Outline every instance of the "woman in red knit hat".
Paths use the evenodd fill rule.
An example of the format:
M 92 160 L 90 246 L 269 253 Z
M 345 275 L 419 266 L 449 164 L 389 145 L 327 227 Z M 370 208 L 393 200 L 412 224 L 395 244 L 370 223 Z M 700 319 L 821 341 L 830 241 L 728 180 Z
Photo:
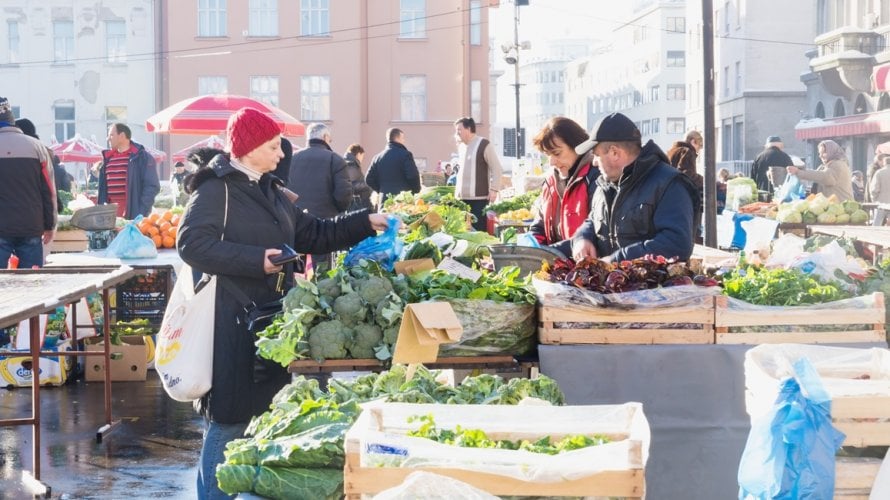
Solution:
M 299 209 L 285 193 L 282 181 L 271 174 L 282 157 L 280 129 L 272 119 L 252 108 L 242 108 L 229 119 L 227 130 L 227 153 L 219 154 L 186 181 L 186 189 L 191 194 L 180 225 L 177 247 L 182 259 L 197 271 L 217 276 L 212 388 L 195 405 L 206 421 L 197 482 L 199 498 L 228 498 L 217 486 L 215 467 L 224 460 L 223 451 L 226 443 L 242 436 L 249 420 L 267 410 L 273 397 L 291 379 L 286 369 L 276 363 L 256 358 L 255 334 L 248 328 L 244 310 L 254 304 L 265 304 L 280 299 L 292 285 L 293 263 L 277 265 L 272 262 L 285 243 L 300 253 L 324 253 L 347 248 L 387 227 L 387 216 L 360 211 L 332 219 L 319 219 Z

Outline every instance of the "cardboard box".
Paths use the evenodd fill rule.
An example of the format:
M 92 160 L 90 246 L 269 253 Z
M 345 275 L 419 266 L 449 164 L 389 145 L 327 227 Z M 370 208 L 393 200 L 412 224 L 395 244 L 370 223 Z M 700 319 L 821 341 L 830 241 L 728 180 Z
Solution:
M 407 304 L 403 315 L 393 356 L 393 362 L 401 364 L 422 363 L 427 363 L 436 361 L 440 344 L 457 342 L 461 337 L 463 329 L 450 304 L 446 302 L 427 302 Z
M 124 345 L 111 345 L 111 352 L 110 369 L 112 381 L 146 381 L 148 350 L 144 337 L 140 336 L 129 336 L 121 337 Z M 95 356 L 87 356 L 85 367 L 85 381 L 103 381 L 105 376 L 104 371 L 104 358 Z M 95 342 L 93 338 L 86 342 L 86 351 L 102 351 L 104 347 L 103 341 Z
M 0 357 L 0 382 L 7 387 L 31 387 L 33 380 L 33 374 L 31 369 L 32 359 L 28 350 L 23 350 L 21 356 Z M 75 361 L 73 356 L 59 356 L 55 357 L 41 357 L 39 361 L 39 384 L 44 385 L 60 386 L 65 383 L 72 372 Z M 43 349 L 59 352 L 66 352 L 72 350 L 70 339 L 66 339 L 55 346 Z

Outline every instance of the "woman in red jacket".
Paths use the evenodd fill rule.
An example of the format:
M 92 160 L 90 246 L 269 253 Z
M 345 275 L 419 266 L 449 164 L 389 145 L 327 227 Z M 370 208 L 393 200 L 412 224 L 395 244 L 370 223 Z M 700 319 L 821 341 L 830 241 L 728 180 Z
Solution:
M 591 152 L 579 156 L 575 151 L 575 147 L 588 139 L 589 135 L 579 124 L 565 117 L 555 117 L 550 119 L 533 139 L 533 145 L 542 153 L 548 155 L 550 164 L 554 169 L 544 182 L 540 196 L 534 206 L 535 218 L 529 231 L 541 245 L 549 245 L 566 255 L 571 256 L 571 245 L 570 240 L 576 230 L 588 216 L 592 196 L 596 188 L 595 180 L 600 174 L 599 167 L 592 165 L 593 157 Z

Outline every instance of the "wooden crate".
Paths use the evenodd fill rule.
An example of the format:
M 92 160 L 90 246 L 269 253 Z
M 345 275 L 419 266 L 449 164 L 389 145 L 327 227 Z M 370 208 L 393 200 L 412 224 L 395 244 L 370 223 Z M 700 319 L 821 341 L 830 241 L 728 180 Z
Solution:
M 684 306 L 634 309 L 630 310 L 607 308 L 580 308 L 559 307 L 543 305 L 539 309 L 539 341 L 543 344 L 714 344 L 714 297 L 706 296 Z M 671 327 L 676 324 L 692 324 L 694 328 L 685 329 Z M 587 323 L 579 327 L 566 326 L 559 323 Z M 626 326 L 632 323 L 646 326 L 638 328 Z
M 835 475 L 835 500 L 868 500 L 875 479 L 881 464 L 881 460 L 876 458 L 842 457 L 837 457 Z
M 737 310 L 729 307 L 729 297 L 717 296 L 714 323 L 716 330 L 715 339 L 717 344 L 767 344 L 790 343 L 811 344 L 834 343 L 867 343 L 886 342 L 884 297 L 882 293 L 873 293 L 874 307 L 859 309 L 837 309 L 826 303 L 823 307 L 774 307 L 760 311 L 752 310 Z M 867 324 L 870 328 L 854 331 L 757 332 L 753 331 L 738 331 L 730 332 L 730 328 L 758 327 L 779 325 L 794 326 L 833 325 L 850 325 Z
M 50 253 L 69 252 L 80 252 L 88 250 L 88 239 L 86 231 L 78 229 L 72 229 L 57 232 L 53 240 L 49 246 Z
M 639 402 L 613 406 L 535 407 L 463 405 L 415 405 L 386 403 L 371 409 L 366 409 L 345 436 L 346 462 L 344 468 L 344 492 L 347 499 L 357 499 L 400 485 L 411 472 L 422 470 L 453 478 L 496 495 L 567 496 L 604 496 L 634 498 L 643 498 L 645 491 L 644 457 L 649 444 L 648 427 Z M 405 420 L 409 415 L 422 415 L 433 414 L 437 425 L 444 428 L 453 427 L 448 422 L 467 422 L 466 428 L 482 428 L 492 439 L 534 439 L 548 435 L 557 438 L 571 434 L 585 433 L 609 435 L 613 441 L 624 442 L 626 455 L 623 459 L 631 466 L 623 470 L 600 471 L 578 479 L 547 483 L 526 481 L 508 476 L 460 468 L 429 467 L 417 468 L 382 467 L 364 466 L 361 461 L 361 449 L 371 444 L 380 431 L 389 434 L 403 434 L 407 431 Z M 612 423 L 594 422 L 594 417 L 580 426 L 577 415 L 586 411 L 606 411 L 622 417 Z M 456 453 L 467 457 L 468 463 L 473 463 L 472 455 L 480 450 L 461 448 Z M 511 422 L 524 423 L 515 431 L 509 431 Z M 572 421 L 564 420 L 560 415 L 573 415 Z M 551 418 L 545 418 L 538 414 L 546 411 Z M 532 427 L 526 422 L 538 422 Z M 510 417 L 504 418 L 504 413 L 510 413 Z

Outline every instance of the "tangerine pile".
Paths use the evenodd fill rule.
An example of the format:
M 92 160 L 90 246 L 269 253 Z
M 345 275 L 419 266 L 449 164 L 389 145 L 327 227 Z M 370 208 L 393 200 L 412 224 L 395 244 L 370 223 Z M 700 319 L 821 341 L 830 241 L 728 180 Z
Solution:
M 180 216 L 171 211 L 167 211 L 163 213 L 153 213 L 143 219 L 138 225 L 138 227 L 142 234 L 152 239 L 157 248 L 175 248 L 178 227 L 180 220 Z

